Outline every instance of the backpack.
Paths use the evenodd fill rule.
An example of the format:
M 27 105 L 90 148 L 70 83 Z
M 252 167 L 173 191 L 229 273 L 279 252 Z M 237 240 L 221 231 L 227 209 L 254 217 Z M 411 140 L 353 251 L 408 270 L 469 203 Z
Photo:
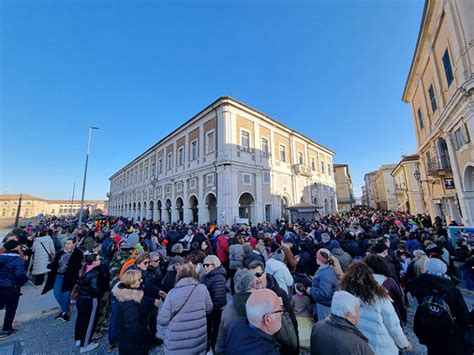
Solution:
M 421 344 L 428 344 L 433 342 L 433 340 L 446 338 L 446 335 L 454 335 L 455 331 L 455 322 L 449 306 L 444 299 L 446 293 L 442 295 L 438 291 L 433 291 L 433 294 L 428 295 L 423 298 L 423 301 L 416 311 L 414 319 L 414 332 Z
M 120 270 L 119 277 L 121 281 L 123 275 L 129 268 L 134 266 L 135 262 L 135 259 L 137 252 L 138 251 L 134 250 L 129 258 L 122 266 Z

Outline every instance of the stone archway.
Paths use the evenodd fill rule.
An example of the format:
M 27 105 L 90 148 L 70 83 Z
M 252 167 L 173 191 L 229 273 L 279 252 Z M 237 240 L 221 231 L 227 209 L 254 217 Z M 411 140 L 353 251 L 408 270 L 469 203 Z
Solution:
M 288 212 L 289 202 L 287 197 L 286 196 L 282 196 L 280 200 L 281 211 L 280 214 L 280 218 L 282 218 L 286 220 L 288 220 Z
M 464 187 L 464 191 L 470 191 L 470 192 L 474 191 L 474 168 L 473 166 L 469 166 L 465 169 L 464 173 L 464 177 L 463 181 Z
M 173 222 L 171 221 L 172 215 L 172 209 L 171 211 L 172 206 L 171 202 L 168 198 L 165 203 L 166 217 L 166 222 Z
M 146 220 L 147 218 L 148 220 L 148 216 L 147 203 L 145 200 L 143 203 L 143 210 L 141 212 L 141 218 Z
M 239 199 L 239 217 L 248 219 L 249 222 L 252 222 L 254 220 L 255 206 L 255 200 L 253 196 L 249 193 L 247 192 L 241 195 Z
M 209 220 L 210 223 L 215 223 L 217 220 L 217 200 L 216 196 L 212 193 L 209 193 L 206 197 L 206 205 L 208 210 Z
M 140 221 L 141 219 L 141 202 L 138 202 L 137 207 L 137 211 L 136 215 L 137 217 L 137 221 Z
M 158 200 L 157 205 L 157 207 L 158 221 L 160 221 L 161 223 L 162 219 L 162 204 L 161 200 Z
M 175 205 L 176 205 L 177 214 L 179 221 L 183 221 L 184 217 L 183 201 L 181 197 L 177 197 Z
M 196 196 L 195 195 L 191 195 L 193 196 L 190 196 L 189 201 L 190 211 L 191 209 L 192 222 L 193 222 L 197 223 L 198 221 L 199 214 L 198 211 L 198 200 Z

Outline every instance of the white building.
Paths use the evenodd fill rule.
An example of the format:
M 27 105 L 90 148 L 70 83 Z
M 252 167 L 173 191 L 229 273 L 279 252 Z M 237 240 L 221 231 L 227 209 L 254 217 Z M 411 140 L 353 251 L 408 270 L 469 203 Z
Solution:
M 231 224 L 241 219 L 247 219 L 251 222 L 272 221 L 282 217 L 290 218 L 287 208 L 302 203 L 308 206 L 314 205 L 322 214 L 337 211 L 333 165 L 334 152 L 266 115 L 230 97 L 221 97 L 110 177 L 109 214 L 124 216 L 128 218 L 162 220 L 166 222 L 181 220 L 185 222 L 196 221 L 201 224 L 215 221 L 219 224 Z

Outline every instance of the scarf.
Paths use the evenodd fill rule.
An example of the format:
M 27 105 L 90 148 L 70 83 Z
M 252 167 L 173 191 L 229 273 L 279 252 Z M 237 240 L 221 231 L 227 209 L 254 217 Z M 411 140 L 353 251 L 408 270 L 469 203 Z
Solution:
M 72 250 L 70 251 L 64 251 L 59 260 L 58 272 L 59 274 L 63 274 L 65 273 L 71 256 L 73 251 Z

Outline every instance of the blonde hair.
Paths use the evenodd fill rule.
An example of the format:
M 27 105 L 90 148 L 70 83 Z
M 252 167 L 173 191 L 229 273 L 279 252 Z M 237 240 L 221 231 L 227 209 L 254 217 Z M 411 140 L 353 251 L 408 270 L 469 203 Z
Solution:
M 137 270 L 127 270 L 123 275 L 121 279 L 121 282 L 125 287 L 130 288 L 132 285 L 141 280 L 142 276 L 142 275 L 141 271 Z

